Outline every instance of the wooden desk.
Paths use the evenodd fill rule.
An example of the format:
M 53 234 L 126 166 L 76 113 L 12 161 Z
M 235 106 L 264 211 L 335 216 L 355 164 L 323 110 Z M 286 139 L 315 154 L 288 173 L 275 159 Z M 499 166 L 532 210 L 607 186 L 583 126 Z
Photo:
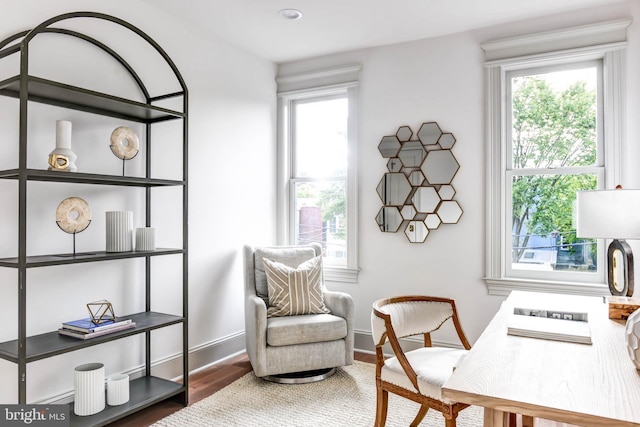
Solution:
M 484 427 L 506 426 L 509 412 L 521 414 L 589 427 L 640 426 L 640 374 L 629 359 L 625 343 L 624 322 L 609 320 L 607 306 L 601 298 L 513 291 L 466 357 L 443 387 L 443 396 L 457 401 L 485 407 Z M 589 345 L 507 335 L 507 318 L 513 311 L 513 306 L 548 309 L 565 309 L 588 312 L 593 345 Z

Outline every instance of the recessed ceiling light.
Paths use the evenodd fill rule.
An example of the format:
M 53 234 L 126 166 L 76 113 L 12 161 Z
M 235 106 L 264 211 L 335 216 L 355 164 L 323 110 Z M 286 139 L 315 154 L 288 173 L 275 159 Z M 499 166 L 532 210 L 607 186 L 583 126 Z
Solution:
M 283 9 L 278 12 L 279 16 L 285 19 L 292 20 L 296 20 L 301 18 L 302 16 L 302 12 L 296 9 Z

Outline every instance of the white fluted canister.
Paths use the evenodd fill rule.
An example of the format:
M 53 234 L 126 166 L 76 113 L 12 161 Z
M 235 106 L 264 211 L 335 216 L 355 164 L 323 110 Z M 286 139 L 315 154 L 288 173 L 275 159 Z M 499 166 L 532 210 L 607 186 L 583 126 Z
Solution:
M 107 404 L 111 406 L 121 405 L 129 401 L 129 376 L 125 374 L 113 374 L 108 377 L 106 382 L 107 388 Z
M 135 251 L 151 251 L 155 250 L 155 229 L 151 227 L 145 227 L 143 228 L 137 228 L 136 230 Z
M 106 214 L 106 252 L 125 252 L 133 250 L 133 212 L 129 211 L 108 211 Z
M 74 413 L 79 416 L 87 416 L 95 414 L 101 411 L 105 408 L 105 371 L 103 363 L 90 363 L 82 365 L 76 367 L 74 371 L 74 390 L 75 394 Z

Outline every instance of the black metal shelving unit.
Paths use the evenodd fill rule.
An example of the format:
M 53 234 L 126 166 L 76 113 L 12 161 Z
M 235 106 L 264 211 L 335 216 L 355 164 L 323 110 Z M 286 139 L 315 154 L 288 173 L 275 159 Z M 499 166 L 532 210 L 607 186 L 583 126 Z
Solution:
M 19 150 L 17 169 L 0 170 L 0 179 L 18 180 L 18 253 L 16 257 L 0 259 L 0 267 L 18 269 L 18 312 L 17 339 L 0 343 L 0 358 L 18 364 L 18 404 L 27 404 L 27 363 L 140 334 L 145 334 L 145 375 L 130 382 L 130 401 L 124 405 L 108 406 L 101 412 L 92 416 L 78 417 L 73 415 L 73 402 L 70 406 L 71 426 L 98 426 L 105 425 L 163 400 L 172 399 L 186 406 L 188 402 L 188 184 L 188 90 L 180 72 L 167 54 L 153 39 L 136 27 L 116 17 L 94 12 L 74 12 L 56 16 L 27 31 L 20 32 L 0 42 L 0 59 L 19 54 L 20 64 L 19 74 L 0 82 L 0 95 L 19 99 Z M 179 248 L 159 248 L 154 251 L 109 253 L 102 251 L 71 254 L 27 255 L 27 185 L 29 181 L 49 182 L 53 185 L 76 184 L 137 187 L 145 189 L 145 226 L 151 226 L 151 207 L 152 189 L 159 187 L 178 187 L 182 189 L 182 234 L 183 246 Z M 86 340 L 80 340 L 60 335 L 56 331 L 30 336 L 26 334 L 27 316 L 27 269 L 40 267 L 115 260 L 129 258 L 145 258 L 145 311 L 124 316 L 136 322 L 135 328 Z M 34 102 L 142 123 L 146 126 L 146 177 L 133 177 L 84 173 L 67 173 L 27 168 L 28 122 L 29 102 Z M 60 34 L 84 40 L 105 52 L 122 65 L 139 89 L 145 101 L 141 102 L 37 77 L 29 74 L 29 45 L 33 38 L 44 33 Z M 60 22 L 79 19 L 95 19 L 108 21 L 123 27 L 139 36 L 167 62 L 181 88 L 178 92 L 152 96 L 134 69 L 117 53 L 101 41 L 76 31 L 57 27 Z M 183 176 L 181 180 L 154 179 L 151 175 L 151 132 L 153 124 L 170 120 L 182 122 L 183 156 L 182 162 Z M 178 255 L 182 257 L 182 313 L 178 315 L 154 312 L 151 308 L 151 258 L 166 255 Z M 173 325 L 182 325 L 182 382 L 176 382 L 151 376 L 151 331 Z M 153 105 L 155 102 L 170 98 L 182 98 L 182 112 Z

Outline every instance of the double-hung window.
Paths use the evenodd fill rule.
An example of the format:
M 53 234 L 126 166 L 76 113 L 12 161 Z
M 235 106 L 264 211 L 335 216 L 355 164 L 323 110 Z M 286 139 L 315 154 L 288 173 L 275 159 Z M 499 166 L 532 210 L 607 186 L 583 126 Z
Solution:
M 286 244 L 301 245 L 317 242 L 322 245 L 325 276 L 328 280 L 354 282 L 357 278 L 357 228 L 355 152 L 355 85 L 337 85 L 280 94 L 281 131 L 280 136 L 280 212 L 278 217 L 281 222 L 281 241 Z
M 604 174 L 602 128 L 602 62 L 598 60 L 581 63 L 570 63 L 552 67 L 536 67 L 506 72 L 507 105 L 506 148 L 507 162 L 504 173 L 506 218 L 505 245 L 510 255 L 505 264 L 508 277 L 590 282 L 601 281 L 602 257 L 596 240 L 577 238 L 573 221 L 573 208 L 577 191 L 603 188 Z
M 486 64 L 487 74 L 487 252 L 486 277 L 490 293 L 505 294 L 514 289 L 601 294 L 606 291 L 604 244 L 602 240 L 576 237 L 574 221 L 574 207 L 577 191 L 610 188 L 622 183 L 621 161 L 623 145 L 622 107 L 623 57 L 625 43 L 605 43 L 596 45 L 489 60 Z M 543 40 L 552 45 L 576 34 L 569 32 L 532 37 L 530 46 L 520 37 L 510 48 L 517 46 L 525 51 Z M 484 46 L 488 56 L 497 54 L 491 49 L 503 49 L 509 43 L 501 42 Z M 619 23 L 625 29 L 628 23 Z

